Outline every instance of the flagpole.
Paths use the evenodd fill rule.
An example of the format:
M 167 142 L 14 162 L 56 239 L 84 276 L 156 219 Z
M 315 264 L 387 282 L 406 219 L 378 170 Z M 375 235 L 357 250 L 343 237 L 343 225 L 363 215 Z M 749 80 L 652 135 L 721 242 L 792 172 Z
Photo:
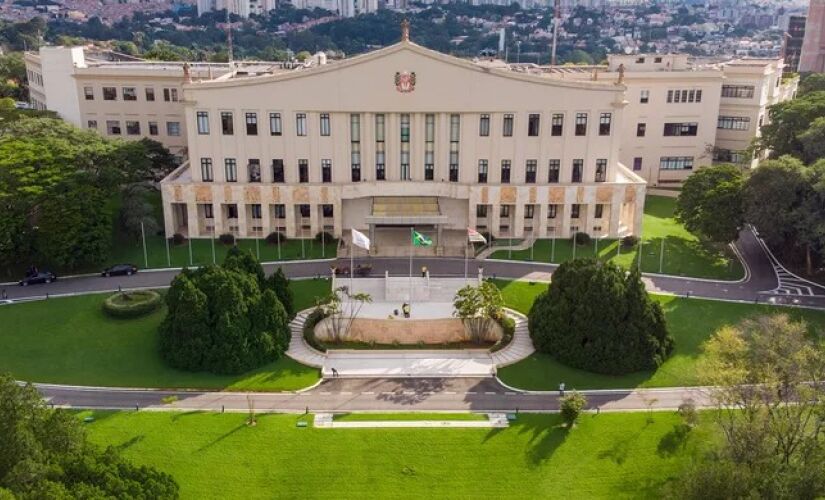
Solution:
M 410 253 L 409 266 L 409 287 L 410 293 L 409 300 L 410 308 L 413 300 L 412 270 L 413 268 L 413 262 L 414 240 L 414 226 L 413 226 L 410 233 L 411 237 L 410 241 L 411 245 Z
M 468 251 L 466 243 L 465 246 L 465 258 L 464 275 L 465 283 L 468 277 Z M 473 243 L 473 247 L 474 249 L 474 245 Z
M 352 294 L 354 293 L 353 287 L 354 285 L 354 260 L 353 256 L 354 252 L 354 238 L 352 232 L 351 235 L 350 258 L 350 288 L 349 293 Z

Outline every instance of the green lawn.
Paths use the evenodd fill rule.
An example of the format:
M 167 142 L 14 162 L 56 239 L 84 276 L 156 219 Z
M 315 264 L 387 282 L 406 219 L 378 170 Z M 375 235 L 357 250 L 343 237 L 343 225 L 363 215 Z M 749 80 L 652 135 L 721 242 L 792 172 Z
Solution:
M 100 308 L 106 294 L 46 300 L 0 307 L 0 372 L 10 372 L 18 379 L 54 383 L 135 387 L 190 388 L 276 391 L 301 389 L 319 380 L 318 370 L 300 364 L 286 357 L 251 372 L 236 376 L 220 376 L 207 373 L 195 373 L 180 371 L 167 367 L 157 353 L 157 328 L 165 314 L 165 307 L 145 317 L 134 319 L 117 319 L 106 316 Z M 310 307 L 316 297 L 328 293 L 329 282 L 325 280 L 291 281 L 298 309 Z
M 661 272 L 665 274 L 702 278 L 736 280 L 744 276 L 743 266 L 727 246 L 721 247 L 701 242 L 674 219 L 675 199 L 658 196 L 647 196 L 643 225 L 642 271 L 660 273 L 660 253 L 664 249 Z M 597 257 L 627 267 L 639 262 L 639 247 L 619 249 L 619 241 L 612 240 L 595 241 L 591 244 L 575 246 L 575 254 L 571 239 L 537 240 L 532 249 L 511 252 L 503 250 L 495 252 L 490 258 L 560 263 L 576 257 Z
M 568 367 L 545 354 L 535 354 L 520 362 L 497 371 L 499 376 L 508 385 L 524 389 L 539 390 L 556 390 L 560 382 L 564 382 L 568 388 L 583 389 L 597 389 L 647 387 L 693 386 L 700 384 L 696 366 L 701 353 L 701 344 L 723 325 L 736 323 L 742 319 L 756 314 L 775 313 L 786 313 L 797 319 L 804 319 L 811 327 L 825 328 L 825 311 L 784 308 L 773 306 L 733 303 L 698 299 L 688 299 L 663 295 L 651 295 L 663 306 L 669 327 L 676 341 L 674 354 L 655 372 L 641 372 L 623 376 L 612 376 L 596 374 Z M 514 309 L 527 313 L 535 297 L 546 288 L 548 284 L 497 280 L 496 284 L 501 288 L 506 303 Z
M 487 414 L 479 413 L 348 413 L 334 415 L 334 421 L 473 421 L 488 420 Z
M 260 415 L 256 427 L 246 427 L 244 414 L 94 412 L 96 420 L 86 426 L 91 440 L 101 445 L 115 445 L 133 462 L 154 466 L 173 475 L 180 485 L 183 499 L 220 498 L 330 498 L 341 499 L 388 498 L 659 498 L 662 485 L 704 452 L 714 435 L 711 426 L 703 424 L 682 441 L 673 430 L 680 420 L 674 413 L 655 413 L 651 424 L 646 413 L 586 414 L 571 432 L 560 427 L 558 415 L 521 414 L 509 429 L 334 429 L 296 428 L 296 415 Z M 81 411 L 79 418 L 93 414 Z

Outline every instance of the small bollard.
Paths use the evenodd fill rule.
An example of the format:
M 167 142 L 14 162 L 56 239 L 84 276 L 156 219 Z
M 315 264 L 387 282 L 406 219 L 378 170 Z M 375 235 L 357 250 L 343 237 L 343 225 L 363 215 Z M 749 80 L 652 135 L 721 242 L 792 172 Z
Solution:
M 596 408 L 596 413 L 597 415 L 600 414 L 600 408 L 598 405 Z
M 223 405 L 221 405 L 221 413 L 223 414 L 225 411 L 225 406 Z
M 139 406 L 136 402 L 135 407 L 135 411 L 139 411 Z
M 308 405 L 305 409 L 305 414 L 307 415 L 309 414 L 309 410 Z
M 46 299 L 48 300 L 50 297 L 48 291 L 46 294 Z

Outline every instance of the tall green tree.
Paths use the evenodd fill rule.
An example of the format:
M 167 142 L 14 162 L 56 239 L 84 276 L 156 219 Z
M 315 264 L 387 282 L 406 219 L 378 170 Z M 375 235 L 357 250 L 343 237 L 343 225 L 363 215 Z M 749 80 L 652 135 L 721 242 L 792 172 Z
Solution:
M 273 290 L 284 308 L 290 320 L 294 318 L 297 312 L 295 311 L 293 291 L 290 287 L 290 281 L 283 271 L 282 267 L 278 267 L 266 280 L 265 287 Z
M 797 96 L 803 96 L 810 93 L 820 91 L 825 91 L 825 73 L 811 73 L 801 78 L 798 88 Z
M 725 243 L 735 240 L 744 222 L 744 216 L 742 204 L 742 193 L 744 178 L 741 169 L 733 165 L 718 165 L 703 168 L 692 174 L 685 182 L 677 200 L 676 209 L 677 219 L 682 222 L 689 231 L 694 232 L 712 241 Z
M 804 147 L 800 136 L 805 133 L 816 119 L 825 116 L 825 91 L 814 91 L 796 98 L 770 106 L 768 113 L 770 119 L 761 127 L 761 135 L 754 140 L 753 149 L 757 152 L 769 151 L 772 157 L 776 158 L 785 155 L 790 155 L 801 159 L 805 157 Z

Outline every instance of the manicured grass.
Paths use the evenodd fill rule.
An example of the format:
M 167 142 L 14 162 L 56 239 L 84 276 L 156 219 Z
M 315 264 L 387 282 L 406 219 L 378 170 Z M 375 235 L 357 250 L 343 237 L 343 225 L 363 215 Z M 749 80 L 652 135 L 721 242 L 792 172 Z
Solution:
M 488 420 L 487 415 L 478 413 L 349 413 L 345 414 L 336 414 L 333 419 L 336 421 L 479 421 Z
M 719 246 L 699 241 L 697 237 L 687 231 L 674 217 L 675 199 L 658 196 L 647 196 L 643 224 L 643 242 L 641 262 L 643 272 L 660 273 L 660 253 L 664 249 L 661 272 L 665 274 L 701 278 L 735 280 L 744 277 L 743 266 L 727 246 Z M 532 250 L 510 251 L 496 251 L 491 258 L 560 263 L 576 257 L 597 257 L 603 260 L 610 260 L 626 268 L 639 262 L 639 247 L 618 249 L 618 240 L 599 240 L 587 245 L 577 245 L 574 251 L 571 239 L 550 240 L 544 239 L 535 242 Z
M 723 325 L 734 324 L 747 317 L 759 314 L 788 313 L 792 318 L 805 320 L 812 328 L 825 329 L 825 312 L 812 310 L 784 308 L 774 306 L 734 303 L 697 299 L 688 299 L 663 295 L 651 295 L 663 306 L 669 327 L 675 339 L 675 349 L 673 354 L 656 372 L 642 372 L 621 376 L 600 375 L 568 367 L 545 354 L 535 354 L 520 362 L 497 371 L 499 376 L 508 385 L 524 389 L 539 390 L 556 390 L 560 382 L 564 382 L 568 388 L 583 389 L 594 389 L 650 387 L 694 386 L 700 384 L 697 362 L 701 354 L 701 344 Z M 509 306 L 526 314 L 536 296 L 547 288 L 547 284 L 499 280 L 495 283 L 501 288 L 505 301 Z
M 655 413 L 650 423 L 646 413 L 586 414 L 570 432 L 559 426 L 558 415 L 521 415 L 508 429 L 335 429 L 297 428 L 295 415 L 259 415 L 256 427 L 246 426 L 244 414 L 95 412 L 96 421 L 85 426 L 92 441 L 102 445 L 115 445 L 134 463 L 152 465 L 173 475 L 180 485 L 182 499 L 221 498 L 333 498 L 337 499 L 396 498 L 661 498 L 661 487 L 706 450 L 714 435 L 712 427 L 702 424 L 681 441 L 673 430 L 680 420 L 674 413 Z M 92 413 L 80 412 L 79 419 Z
M 157 352 L 157 329 L 165 314 L 165 307 L 146 316 L 134 319 L 115 319 L 104 314 L 101 305 L 107 294 L 62 298 L 0 307 L 0 372 L 9 372 L 19 379 L 40 382 L 106 386 L 259 390 L 274 391 L 299 389 L 315 383 L 319 377 L 318 370 L 304 366 L 286 357 L 251 372 L 236 376 L 223 376 L 174 370 L 164 364 Z M 292 281 L 297 309 L 312 306 L 316 296 L 328 293 L 329 282 L 325 280 Z

